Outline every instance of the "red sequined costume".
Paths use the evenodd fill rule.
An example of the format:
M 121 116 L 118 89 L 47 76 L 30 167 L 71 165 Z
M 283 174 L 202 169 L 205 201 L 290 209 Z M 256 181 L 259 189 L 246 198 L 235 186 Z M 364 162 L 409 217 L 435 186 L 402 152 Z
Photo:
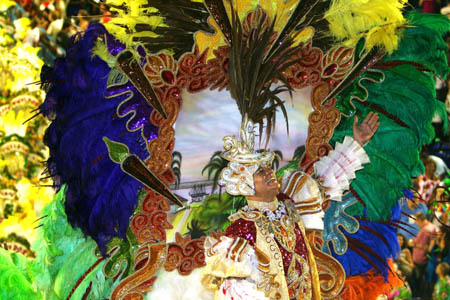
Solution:
M 225 235 L 234 238 L 242 238 L 248 241 L 252 247 L 256 245 L 257 229 L 255 222 L 244 218 L 239 218 L 230 225 L 226 230 Z M 295 235 L 295 242 L 294 253 L 303 258 L 303 260 L 307 265 L 311 265 L 310 251 L 308 251 L 307 242 L 306 238 L 299 224 L 294 222 L 293 224 L 294 228 L 293 232 Z M 292 262 L 294 255 L 289 249 L 278 240 L 277 235 L 273 234 L 274 241 L 275 241 L 281 254 L 286 281 L 288 282 L 288 288 L 291 284 L 287 275 L 291 272 Z M 289 295 L 291 300 L 298 299 L 299 294 L 307 295 L 311 293 L 308 289 L 311 289 L 312 277 L 310 267 L 307 274 L 305 274 L 309 282 L 305 282 L 304 285 L 298 284 L 289 289 Z M 284 194 L 280 194 L 277 196 L 279 203 L 291 202 L 289 203 L 294 204 L 293 200 L 289 198 Z M 299 274 L 303 274 L 305 271 L 301 263 L 298 260 L 295 264 L 295 271 Z M 287 235 L 287 233 L 282 233 L 283 227 L 278 229 L 280 229 L 282 235 Z M 263 214 L 266 219 L 267 217 L 267 210 Z M 304 299 L 316 299 L 310 296 Z

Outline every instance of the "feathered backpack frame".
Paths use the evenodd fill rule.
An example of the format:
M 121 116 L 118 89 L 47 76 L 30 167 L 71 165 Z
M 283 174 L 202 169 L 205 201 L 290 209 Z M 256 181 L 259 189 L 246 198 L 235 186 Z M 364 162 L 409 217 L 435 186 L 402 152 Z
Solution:
M 312 86 L 311 101 L 314 111 L 310 114 L 306 152 L 299 167 L 311 170 L 311 164 L 331 150 L 329 142 L 341 117 L 341 112 L 335 107 L 337 94 L 386 53 L 378 47 L 369 52 L 360 47 L 333 46 L 330 40 L 320 36 L 309 23 L 298 23 L 299 19 L 308 14 L 308 5 L 304 3 L 297 5 L 293 14 L 281 32 L 275 32 L 276 15 L 271 17 L 261 6 L 246 13 L 241 22 L 237 12 L 227 13 L 231 9 L 220 1 L 205 1 L 205 5 L 225 38 L 226 44 L 213 49 L 194 43 L 193 50 L 179 55 L 168 55 L 164 50 L 149 54 L 125 50 L 117 55 L 117 65 L 154 108 L 149 117 L 153 126 L 159 127 L 158 137 L 148 142 L 149 157 L 145 162 L 146 167 L 167 187 L 173 180 L 170 165 L 174 139 L 173 127 L 182 103 L 181 95 L 183 89 L 195 94 L 207 89 L 230 90 L 241 112 L 250 112 L 250 117 L 262 126 L 265 121 L 266 135 L 270 135 L 274 125 L 276 108 L 280 108 L 286 115 L 282 101 L 277 97 L 277 93 Z M 188 275 L 196 268 L 204 265 L 203 238 L 194 241 L 177 234 L 175 243 L 165 244 L 166 214 L 169 206 L 159 189 L 150 190 L 140 205 L 139 212 L 131 218 L 130 226 L 141 247 L 136 256 L 134 273 L 120 282 L 111 295 L 111 299 L 125 299 L 132 296 L 143 299 L 144 292 L 151 290 L 151 283 L 158 269 L 162 267 L 167 271 L 177 270 L 181 275 Z M 339 296 L 345 276 L 343 269 L 331 268 L 341 277 L 333 287 L 328 286 L 329 293 Z M 327 46 L 326 51 L 314 46 L 316 39 Z M 321 244 L 316 243 L 322 239 L 316 232 L 315 241 L 316 250 L 320 252 Z M 152 40 L 146 40 L 145 48 L 150 52 L 153 45 Z M 193 40 L 204 40 L 205 33 L 198 33 Z M 328 256 L 329 265 L 340 265 Z M 275 82 L 279 83 L 275 91 L 270 86 Z M 111 90 L 117 88 L 115 84 L 109 86 Z M 119 107 L 127 105 L 125 100 Z M 323 269 L 332 267 L 323 265 Z M 137 62 L 146 61 L 143 65 Z

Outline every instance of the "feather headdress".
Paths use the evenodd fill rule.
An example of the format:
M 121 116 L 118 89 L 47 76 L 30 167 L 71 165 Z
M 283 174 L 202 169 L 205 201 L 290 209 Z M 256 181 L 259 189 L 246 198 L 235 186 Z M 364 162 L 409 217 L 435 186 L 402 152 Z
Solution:
M 229 59 L 229 86 L 231 97 L 235 100 L 243 119 L 240 132 L 241 142 L 233 136 L 225 136 L 224 141 L 225 152 L 222 157 L 230 161 L 227 167 L 222 171 L 220 183 L 224 185 L 228 193 L 235 195 L 254 195 L 253 175 L 261 164 L 270 164 L 274 158 L 274 154 L 270 152 L 255 152 L 254 124 L 259 124 L 260 144 L 264 135 L 266 149 L 270 140 L 270 136 L 274 129 L 276 114 L 278 107 L 282 111 L 288 128 L 288 119 L 284 103 L 278 95 L 283 92 L 292 92 L 292 88 L 282 72 L 297 62 L 296 55 L 300 50 L 300 46 L 295 44 L 294 37 L 289 35 L 280 43 L 276 44 L 277 38 L 277 32 L 275 31 L 276 17 L 271 20 L 265 11 L 259 8 L 249 13 L 252 21 L 242 24 L 238 12 L 231 3 L 231 31 L 229 35 L 230 50 Z M 224 24 L 228 24 L 225 18 L 216 18 Z M 228 25 L 222 25 L 221 28 L 228 28 Z
M 300 46 L 294 46 L 294 39 L 290 37 L 279 45 L 274 45 L 276 34 L 274 30 L 275 19 L 269 20 L 266 14 L 262 13 L 252 27 L 244 30 L 237 11 L 233 10 L 232 17 L 232 29 L 229 62 L 229 85 L 231 96 L 236 102 L 241 115 L 259 124 L 260 140 L 262 137 L 264 121 L 266 121 L 265 137 L 267 146 L 271 133 L 274 129 L 276 112 L 277 108 L 280 108 L 288 125 L 287 115 L 284 103 L 278 96 L 283 92 L 291 92 L 292 88 L 282 73 L 290 66 L 296 63 L 295 55 L 300 50 Z

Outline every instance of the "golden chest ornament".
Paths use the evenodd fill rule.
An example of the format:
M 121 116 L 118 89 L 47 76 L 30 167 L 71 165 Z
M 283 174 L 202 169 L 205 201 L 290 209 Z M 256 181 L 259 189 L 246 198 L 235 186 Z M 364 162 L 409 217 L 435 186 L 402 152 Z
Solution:
M 258 231 L 262 236 L 256 240 L 264 240 L 271 255 L 274 258 L 273 263 L 277 264 L 278 272 L 284 275 L 287 291 L 287 293 L 284 298 L 302 300 L 312 300 L 312 280 L 311 271 L 308 260 L 295 252 L 297 239 L 296 241 L 295 227 L 297 223 L 301 222 L 300 216 L 296 212 L 295 207 L 289 203 L 279 202 L 277 209 L 273 211 L 267 210 L 263 213 L 257 214 L 259 216 L 254 220 Z M 293 256 L 286 273 L 283 266 L 283 259 L 278 245 Z M 265 280 L 265 284 L 259 287 L 267 293 L 270 289 L 275 287 L 272 275 L 270 279 Z M 247 207 L 243 209 L 246 215 L 252 214 L 255 211 Z M 297 264 L 300 265 L 301 273 L 297 270 Z M 276 296 L 270 299 L 281 299 Z M 275 286 L 279 287 L 279 283 Z

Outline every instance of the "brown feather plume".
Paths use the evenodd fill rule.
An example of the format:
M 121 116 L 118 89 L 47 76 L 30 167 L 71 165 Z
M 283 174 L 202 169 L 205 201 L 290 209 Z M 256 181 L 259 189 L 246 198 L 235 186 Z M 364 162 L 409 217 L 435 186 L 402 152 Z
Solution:
M 250 33 L 245 34 L 237 12 L 232 8 L 232 30 L 229 61 L 229 85 L 231 96 L 235 99 L 242 117 L 247 114 L 249 119 L 259 124 L 260 138 L 261 143 L 265 124 L 265 134 L 266 148 L 274 128 L 277 108 L 281 109 L 289 132 L 287 113 L 283 102 L 278 95 L 283 92 L 291 93 L 293 89 L 284 76 L 282 72 L 299 61 L 293 57 L 300 51 L 301 46 L 295 46 L 293 37 L 288 37 L 277 47 L 272 47 L 277 34 L 274 30 L 275 19 L 268 23 L 264 17 L 250 29 Z M 272 53 L 267 53 L 272 48 Z

